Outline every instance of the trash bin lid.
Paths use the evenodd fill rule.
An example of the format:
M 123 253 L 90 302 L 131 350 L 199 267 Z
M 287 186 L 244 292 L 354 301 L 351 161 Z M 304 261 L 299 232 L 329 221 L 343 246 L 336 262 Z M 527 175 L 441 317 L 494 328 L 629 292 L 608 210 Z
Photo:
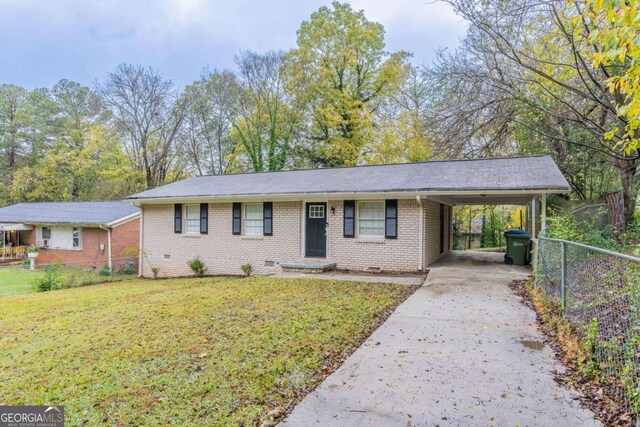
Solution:
M 527 231 L 523 230 L 505 230 L 504 234 L 521 235 L 529 234 Z

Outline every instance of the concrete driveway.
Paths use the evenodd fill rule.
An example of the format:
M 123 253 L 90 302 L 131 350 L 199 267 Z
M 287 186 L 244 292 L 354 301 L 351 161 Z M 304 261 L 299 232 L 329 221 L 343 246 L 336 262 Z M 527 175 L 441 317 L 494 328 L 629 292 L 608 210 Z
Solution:
M 517 278 L 526 278 L 530 270 L 491 262 L 499 259 L 497 254 L 455 254 L 433 266 L 424 285 L 397 309 L 383 325 L 334 373 L 300 403 L 282 424 L 288 426 L 468 426 L 472 425 L 521 426 L 571 426 L 598 425 L 591 412 L 579 406 L 574 393 L 554 383 L 552 371 L 563 369 L 555 360 L 551 349 L 542 343 L 542 338 L 536 327 L 534 313 L 523 305 L 507 284 Z

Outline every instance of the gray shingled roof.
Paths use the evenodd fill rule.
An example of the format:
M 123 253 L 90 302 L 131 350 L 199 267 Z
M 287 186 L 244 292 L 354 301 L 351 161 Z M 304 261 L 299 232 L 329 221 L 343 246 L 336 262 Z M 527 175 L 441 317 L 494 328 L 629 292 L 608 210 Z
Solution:
M 550 155 L 531 157 L 446 161 L 336 168 L 314 169 L 195 177 L 130 196 L 127 199 L 150 199 L 192 197 L 209 197 L 349 193 L 417 192 L 424 191 L 445 192 L 449 191 L 536 190 L 551 192 L 568 192 L 570 187 Z
M 0 223 L 48 224 L 71 224 L 94 225 L 104 225 L 138 212 L 139 208 L 120 201 L 101 201 L 97 202 L 53 202 L 21 203 L 0 208 Z

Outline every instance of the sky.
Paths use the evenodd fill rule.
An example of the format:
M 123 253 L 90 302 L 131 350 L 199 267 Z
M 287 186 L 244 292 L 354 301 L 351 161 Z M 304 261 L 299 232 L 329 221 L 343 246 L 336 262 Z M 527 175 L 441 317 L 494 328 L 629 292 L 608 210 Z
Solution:
M 0 0 L 0 44 L 3 54 L 0 60 L 0 83 L 13 83 L 30 89 L 51 86 L 61 79 L 69 79 L 90 86 L 121 62 L 134 63 L 155 68 L 179 87 L 189 84 L 200 76 L 204 69 L 235 69 L 234 57 L 240 50 L 247 49 L 259 52 L 277 49 L 287 50 L 296 46 L 296 32 L 302 22 L 321 6 L 330 4 L 329 0 L 154 0 Z M 413 53 L 412 63 L 427 64 L 435 59 L 438 48 L 454 49 L 466 31 L 466 25 L 449 6 L 436 0 L 352 0 L 353 9 L 364 10 L 367 19 L 382 23 L 386 31 L 387 51 L 405 50 Z

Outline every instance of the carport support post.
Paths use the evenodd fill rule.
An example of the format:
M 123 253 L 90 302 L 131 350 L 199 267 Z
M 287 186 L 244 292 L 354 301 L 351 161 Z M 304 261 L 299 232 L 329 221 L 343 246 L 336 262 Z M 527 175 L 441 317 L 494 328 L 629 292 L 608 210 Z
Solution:
M 566 306 L 566 293 L 565 289 L 566 263 L 566 252 L 565 243 L 563 240 L 561 243 L 561 257 L 560 270 L 561 282 L 560 280 L 561 287 L 560 292 L 561 290 L 561 306 L 564 313 Z
M 531 238 L 534 239 L 536 238 L 536 198 L 534 197 L 531 202 Z
M 546 206 L 546 194 L 541 194 L 540 199 L 541 197 L 541 213 L 540 211 L 541 217 L 541 233 L 546 227 L 546 213 L 547 215 Z

